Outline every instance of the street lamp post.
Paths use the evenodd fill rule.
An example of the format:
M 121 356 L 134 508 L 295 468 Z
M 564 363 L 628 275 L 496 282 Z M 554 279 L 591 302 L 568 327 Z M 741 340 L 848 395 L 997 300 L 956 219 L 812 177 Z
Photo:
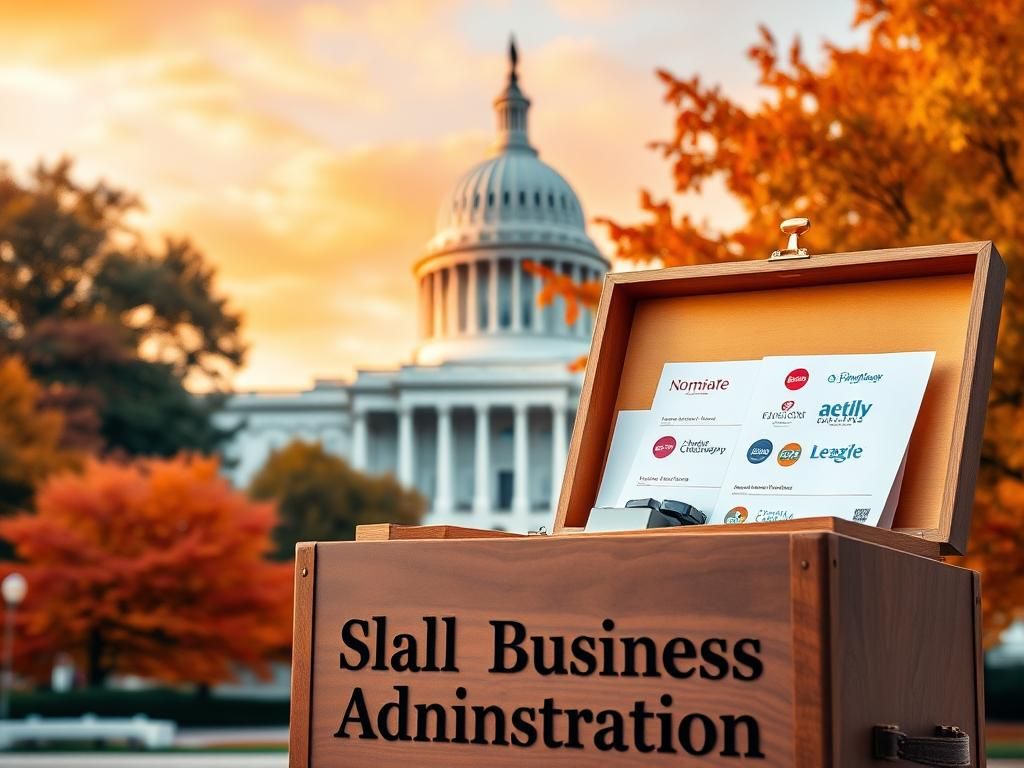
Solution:
M 27 591 L 27 581 L 21 573 L 11 572 L 0 583 L 0 594 L 3 598 L 5 605 L 5 612 L 3 654 L 3 671 L 0 683 L 0 720 L 7 720 L 9 716 L 9 701 L 12 678 L 14 631 L 14 621 L 16 609 L 25 598 Z

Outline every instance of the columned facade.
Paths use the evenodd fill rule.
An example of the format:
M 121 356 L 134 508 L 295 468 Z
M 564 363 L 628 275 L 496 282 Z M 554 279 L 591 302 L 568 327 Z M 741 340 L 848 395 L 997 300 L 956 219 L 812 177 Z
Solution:
M 377 409 L 363 410 L 353 424 L 394 423 L 396 432 L 392 441 L 385 431 L 367 429 L 362 453 L 367 471 L 393 473 L 404 486 L 415 487 L 431 499 L 431 522 L 472 526 L 496 526 L 509 530 L 529 530 L 548 523 L 555 510 L 560 489 L 572 413 L 567 404 L 568 397 L 554 388 L 544 388 L 531 397 L 513 389 L 477 392 L 477 402 L 467 405 L 447 392 L 418 396 L 391 409 L 381 404 Z M 393 457 L 386 450 L 374 450 L 377 441 L 394 445 Z
M 569 436 L 583 380 L 568 364 L 587 354 L 594 323 L 590 310 L 582 308 L 570 324 L 562 296 L 540 307 L 547 277 L 571 278 L 576 283 L 601 280 L 609 266 L 586 233 L 583 209 L 569 182 L 542 160 L 528 138 L 529 101 L 519 87 L 515 56 L 506 84 L 494 103 L 498 129 L 492 155 L 463 174 L 440 204 L 436 232 L 413 269 L 418 307 L 412 318 L 420 336 L 410 364 L 387 370 L 359 370 L 353 382 L 283 397 L 246 396 L 232 399 L 219 422 L 240 428 L 232 450 L 241 458 L 232 472 L 236 482 L 244 486 L 271 451 L 293 439 L 319 440 L 362 472 L 391 474 L 403 485 L 418 491 L 429 501 L 426 523 L 486 527 L 523 532 L 550 524 L 561 487 Z M 334 425 L 329 429 L 298 429 L 298 414 Z

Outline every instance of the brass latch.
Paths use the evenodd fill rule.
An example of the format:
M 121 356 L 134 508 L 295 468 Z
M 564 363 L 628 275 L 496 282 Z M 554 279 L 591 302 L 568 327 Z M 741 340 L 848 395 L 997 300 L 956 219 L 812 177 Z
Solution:
M 781 231 L 789 236 L 787 248 L 774 251 L 769 258 L 769 261 L 777 261 L 809 258 L 809 254 L 805 248 L 799 247 L 798 237 L 808 231 L 810 227 L 810 220 L 806 218 L 792 218 L 783 221 L 780 226 Z

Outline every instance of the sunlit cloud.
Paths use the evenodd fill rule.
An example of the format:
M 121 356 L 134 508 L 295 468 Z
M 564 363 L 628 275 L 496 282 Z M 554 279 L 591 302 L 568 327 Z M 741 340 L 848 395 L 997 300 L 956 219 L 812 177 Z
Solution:
M 667 166 L 645 143 L 671 134 L 671 118 L 652 70 L 663 65 L 685 73 L 699 68 L 712 80 L 752 83 L 742 52 L 766 10 L 752 2 L 748 35 L 710 25 L 703 32 L 673 31 L 681 4 L 527 0 L 523 3 L 397 0 L 367 3 L 204 0 L 17 3 L 0 0 L 0 99 L 18 108 L 0 110 L 0 159 L 25 170 L 37 161 L 71 154 L 83 179 L 103 178 L 142 194 L 147 208 L 139 221 L 154 238 L 165 232 L 189 235 L 218 268 L 218 283 L 244 315 L 251 356 L 235 382 L 241 387 L 307 386 L 314 376 L 349 376 L 357 367 L 393 365 L 409 359 L 415 342 L 415 301 L 411 270 L 433 232 L 438 204 L 458 175 L 486 154 L 493 136 L 492 101 L 503 84 L 508 33 L 517 32 L 522 52 L 522 85 L 534 102 L 530 130 L 543 158 L 563 173 L 580 195 L 588 215 L 635 220 L 639 188 L 673 194 Z M 711 185 L 701 197 L 683 201 L 689 213 L 726 227 L 742 215 L 721 187 Z M 843 6 L 814 23 L 840 34 L 852 14 Z M 687 12 L 698 25 L 709 17 L 696 2 Z M 782 20 L 794 14 L 786 1 L 770 11 Z M 609 247 L 600 228 L 590 230 L 600 247 Z M 731 50 L 728 68 L 715 63 L 723 50 Z

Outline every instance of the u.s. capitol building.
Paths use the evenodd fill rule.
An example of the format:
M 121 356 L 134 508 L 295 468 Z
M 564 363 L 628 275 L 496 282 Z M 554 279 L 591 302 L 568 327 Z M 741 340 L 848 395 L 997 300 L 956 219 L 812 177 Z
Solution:
M 527 120 L 530 103 L 519 88 L 514 48 L 507 86 L 494 103 L 499 130 L 492 155 L 466 172 L 440 204 L 436 233 L 416 265 L 418 342 L 412 363 L 390 370 L 358 370 L 352 382 L 317 381 L 311 390 L 287 394 L 236 394 L 217 418 L 220 425 L 241 427 L 225 449 L 234 483 L 245 486 L 275 450 L 296 439 L 321 442 L 326 449 L 347 459 L 355 468 L 374 473 L 392 472 L 402 484 L 415 487 L 432 502 L 426 523 L 467 525 L 523 532 L 548 523 L 558 495 L 571 427 L 582 383 L 580 374 L 570 372 L 568 364 L 588 352 L 593 318 L 587 310 L 568 326 L 561 300 L 541 310 L 536 302 L 542 283 L 521 266 L 528 259 L 580 280 L 596 279 L 609 267 L 587 234 L 582 206 L 567 180 L 541 160 L 528 138 Z

